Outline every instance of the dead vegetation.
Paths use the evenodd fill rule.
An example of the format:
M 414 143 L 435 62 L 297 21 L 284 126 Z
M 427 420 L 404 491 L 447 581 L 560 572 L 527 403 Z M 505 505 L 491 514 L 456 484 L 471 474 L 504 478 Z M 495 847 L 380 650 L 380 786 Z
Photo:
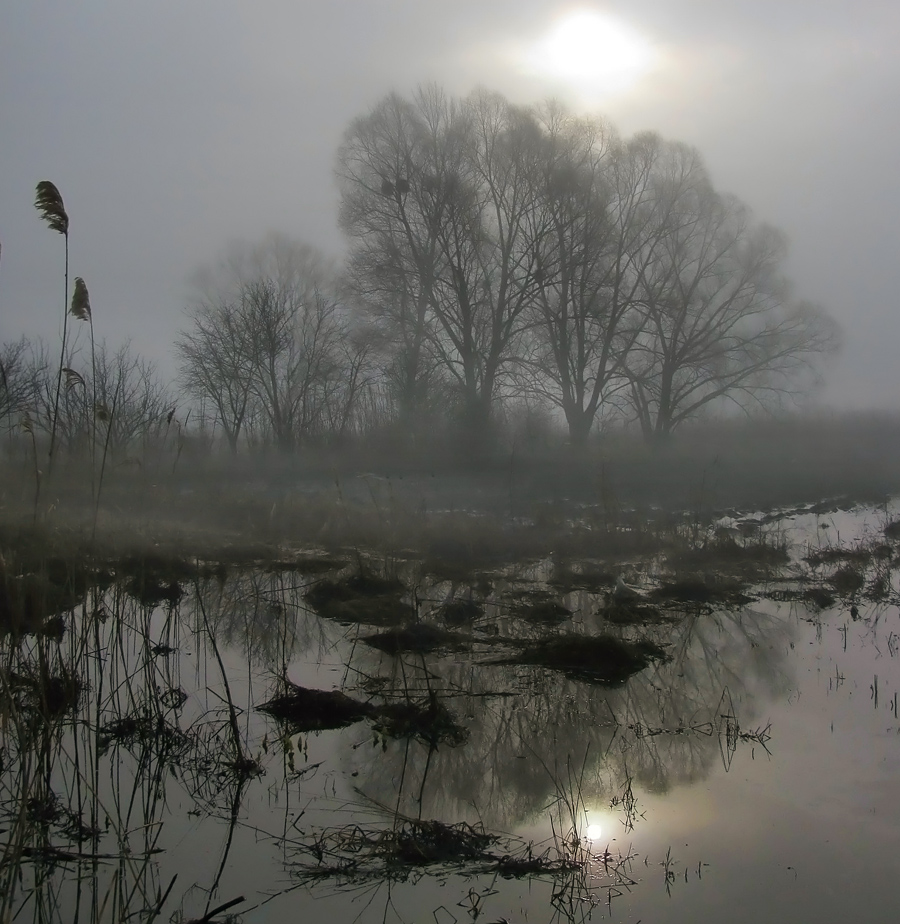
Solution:
M 745 581 L 758 581 L 772 575 L 789 562 L 790 557 L 786 542 L 763 533 L 753 540 L 739 540 L 729 535 L 720 535 L 699 543 L 677 549 L 667 556 L 668 565 L 676 572 L 696 572 L 715 573 L 721 576 L 738 577 Z
M 413 653 L 431 653 L 441 649 L 448 650 L 465 650 L 471 646 L 471 641 L 468 637 L 456 632 L 450 631 L 432 623 L 424 622 L 413 622 L 402 627 L 389 629 L 383 632 L 362 637 L 362 641 L 372 647 L 390 654 Z
M 527 644 L 514 656 L 506 660 L 493 662 L 537 666 L 559 671 L 578 680 L 609 686 L 622 684 L 632 675 L 648 667 L 652 662 L 662 660 L 666 657 L 665 650 L 650 640 L 627 641 L 611 635 L 590 636 L 571 634 L 564 634 L 547 639 L 535 644 Z
M 649 598 L 663 606 L 677 606 L 683 604 L 699 604 L 727 607 L 739 607 L 750 603 L 753 599 L 744 592 L 747 585 L 745 581 L 726 579 L 710 582 L 697 578 L 686 578 L 665 583 L 649 592 Z
M 355 574 L 338 580 L 323 579 L 312 585 L 305 595 L 306 602 L 321 616 L 344 623 L 377 626 L 398 626 L 408 622 L 416 617 L 415 609 L 401 599 L 406 589 L 398 578 L 383 578 L 364 569 Z
M 819 610 L 828 609 L 836 603 L 836 598 L 831 591 L 823 587 L 808 587 L 801 589 L 794 589 L 790 588 L 771 590 L 764 594 L 771 599 L 783 602 L 799 602 L 813 607 Z
M 292 733 L 344 728 L 363 720 L 370 720 L 374 731 L 386 739 L 401 739 L 418 738 L 433 747 L 443 744 L 454 747 L 464 744 L 469 734 L 455 716 L 433 692 L 423 699 L 408 695 L 385 703 L 361 702 L 339 691 L 325 691 L 308 689 L 283 680 L 284 691 L 257 708 L 284 723 Z
M 343 728 L 374 715 L 376 711 L 372 705 L 355 700 L 339 691 L 325 691 L 308 689 L 284 680 L 285 691 L 257 708 L 261 711 L 289 724 L 292 730 L 303 732 Z
M 481 825 L 471 825 L 465 822 L 450 824 L 435 820 L 405 819 L 390 828 L 353 825 L 319 831 L 300 846 L 300 850 L 307 858 L 296 867 L 294 877 L 305 883 L 334 879 L 348 884 L 375 879 L 382 881 L 403 882 L 423 872 L 442 874 L 453 872 L 464 875 L 496 874 L 505 878 L 558 877 L 581 869 L 589 861 L 587 856 L 575 858 L 549 845 L 542 849 L 533 843 L 486 832 Z
M 437 614 L 443 621 L 452 626 L 459 626 L 470 625 L 484 616 L 484 606 L 472 600 L 454 600 L 445 604 L 438 609 Z

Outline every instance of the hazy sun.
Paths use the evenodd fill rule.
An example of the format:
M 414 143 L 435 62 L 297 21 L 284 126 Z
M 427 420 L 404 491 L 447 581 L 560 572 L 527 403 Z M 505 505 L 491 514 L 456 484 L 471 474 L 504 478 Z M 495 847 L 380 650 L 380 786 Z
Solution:
M 628 89 L 653 66 L 655 54 L 652 44 L 636 30 L 611 16 L 594 11 L 581 10 L 568 13 L 557 22 L 546 37 L 536 43 L 528 54 L 532 67 L 550 76 L 564 79 L 577 90 L 591 92 L 615 92 Z

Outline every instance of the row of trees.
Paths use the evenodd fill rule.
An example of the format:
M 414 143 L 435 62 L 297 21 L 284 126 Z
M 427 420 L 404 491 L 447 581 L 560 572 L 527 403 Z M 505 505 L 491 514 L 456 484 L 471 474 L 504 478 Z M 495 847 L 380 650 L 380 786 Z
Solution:
M 114 350 L 101 343 L 92 362 L 78 362 L 82 352 L 77 347 L 65 353 L 61 377 L 53 351 L 45 342 L 22 339 L 0 347 L 0 427 L 12 433 L 21 428 L 36 436 L 44 436 L 69 455 L 90 456 L 93 441 L 98 440 L 97 417 L 102 424 L 101 438 L 117 456 L 139 458 L 149 446 L 154 445 L 172 429 L 176 429 L 183 423 L 175 418 L 176 398 L 160 379 L 153 364 L 126 344 Z M 58 378 L 62 380 L 58 402 L 56 395 Z
M 66 339 L 56 367 L 45 348 L 22 342 L 4 347 L 0 413 L 11 422 L 15 411 L 55 429 L 61 442 L 75 448 L 92 425 L 89 404 L 117 401 L 115 441 L 123 445 L 173 419 L 174 404 L 195 408 L 195 421 L 214 424 L 233 453 L 245 442 L 273 445 L 283 451 L 389 425 L 414 434 L 449 421 L 480 443 L 511 407 L 537 408 L 566 427 L 571 444 L 583 447 L 599 421 L 613 417 L 636 422 L 647 437 L 664 436 L 705 409 L 729 402 L 745 410 L 795 393 L 818 358 L 835 347 L 838 332 L 826 314 L 793 297 L 784 275 L 785 241 L 777 230 L 755 222 L 744 204 L 715 190 L 696 150 L 647 133 L 623 140 L 601 120 L 575 118 L 555 104 L 524 108 L 483 90 L 461 101 L 430 87 L 408 99 L 392 94 L 349 127 L 337 159 L 342 225 L 350 245 L 346 263 L 338 268 L 309 247 L 273 234 L 257 245 L 234 245 L 216 266 L 197 272 L 185 327 L 176 342 L 181 394 L 174 396 L 158 382 L 152 368 L 128 349 L 113 353 L 102 348 L 87 370 L 74 372 Z
M 696 150 L 646 133 L 624 142 L 605 122 L 573 118 L 556 105 L 521 109 L 496 94 L 481 92 L 459 101 L 432 87 L 408 100 L 393 94 L 351 126 L 339 154 L 342 225 L 352 242 L 348 271 L 353 291 L 393 346 L 390 373 L 401 413 L 413 414 L 426 404 L 436 383 L 452 386 L 472 427 L 486 425 L 499 398 L 511 392 L 535 395 L 562 411 L 573 443 L 583 444 L 599 415 L 614 405 L 633 415 L 647 435 L 666 434 L 710 403 L 725 398 L 744 407 L 796 387 L 796 374 L 836 343 L 833 323 L 813 306 L 793 300 L 782 272 L 786 242 L 775 229 L 755 223 L 739 200 L 716 192 Z

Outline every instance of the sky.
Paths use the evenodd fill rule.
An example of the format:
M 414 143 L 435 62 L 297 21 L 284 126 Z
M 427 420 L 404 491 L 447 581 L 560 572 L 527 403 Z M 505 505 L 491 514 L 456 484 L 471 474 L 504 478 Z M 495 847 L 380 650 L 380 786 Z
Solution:
M 190 276 L 236 240 L 257 241 L 270 231 L 282 232 L 339 257 L 347 246 L 337 225 L 336 151 L 350 122 L 392 91 L 409 94 L 419 85 L 435 81 L 455 96 L 486 86 L 523 105 L 557 97 L 575 111 L 607 117 L 625 136 L 648 129 L 699 148 L 717 188 L 746 201 L 758 218 L 787 232 L 791 248 L 787 267 L 796 295 L 823 305 L 844 329 L 844 348 L 827 362 L 812 407 L 892 410 L 900 400 L 900 173 L 900 5 L 881 0 L 644 0 L 569 3 L 551 0 L 229 0 L 4 0 L 0 19 L 0 343 L 26 336 L 58 339 L 63 289 L 63 238 L 48 229 L 33 207 L 35 184 L 49 179 L 59 187 L 70 219 L 71 273 L 87 281 L 97 334 L 116 345 L 127 339 L 169 378 L 176 370 L 171 345 L 185 322 Z

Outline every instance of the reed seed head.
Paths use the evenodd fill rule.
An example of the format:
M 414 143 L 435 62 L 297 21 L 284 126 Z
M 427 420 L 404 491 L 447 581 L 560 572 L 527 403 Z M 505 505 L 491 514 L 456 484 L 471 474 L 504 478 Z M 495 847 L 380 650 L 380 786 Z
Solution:
M 49 181 L 42 181 L 37 184 L 36 190 L 35 205 L 50 228 L 66 236 L 68 232 L 69 219 L 65 209 L 61 195 L 55 185 Z
M 74 370 L 68 367 L 63 367 L 62 371 L 66 378 L 66 388 L 69 390 L 78 385 L 85 387 L 85 381 L 81 374 Z
M 70 312 L 72 316 L 79 320 L 86 321 L 91 321 L 91 310 L 88 290 L 82 277 L 76 277 L 74 281 L 74 289 L 71 303 Z

